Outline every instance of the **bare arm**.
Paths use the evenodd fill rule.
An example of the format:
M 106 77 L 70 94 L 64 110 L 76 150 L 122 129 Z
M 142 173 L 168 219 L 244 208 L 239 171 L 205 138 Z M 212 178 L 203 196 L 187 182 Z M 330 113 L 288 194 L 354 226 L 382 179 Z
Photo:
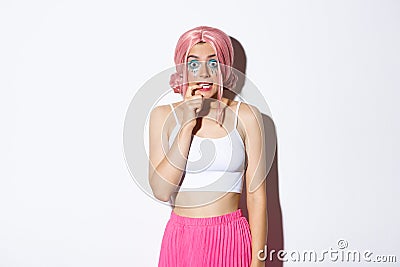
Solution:
M 168 201 L 179 185 L 185 168 L 190 147 L 192 131 L 196 124 L 196 119 L 197 113 L 201 111 L 203 100 L 201 95 L 193 95 L 194 90 L 201 88 L 199 85 L 188 86 L 184 101 L 182 104 L 183 114 L 182 125 L 170 149 L 169 147 L 168 140 L 164 125 L 170 112 L 169 106 L 160 106 L 153 109 L 150 115 L 149 134 L 149 183 L 156 198 L 162 201 Z
M 267 228 L 267 210 L 266 187 L 266 162 L 265 143 L 263 122 L 261 114 L 256 107 L 246 104 L 243 110 L 242 120 L 245 127 L 246 136 L 245 140 L 246 150 L 248 158 L 248 162 L 246 172 L 247 206 L 249 214 L 249 221 L 252 238 L 252 260 L 251 267 L 265 266 L 265 263 L 257 258 L 259 250 L 264 250 L 266 242 Z M 260 256 L 264 256 L 262 253 Z
M 171 195 L 177 188 L 180 182 L 187 160 L 187 156 L 189 151 L 191 139 L 192 128 L 188 127 L 181 127 L 170 149 L 169 147 L 165 127 L 162 127 L 169 113 L 166 107 L 158 106 L 150 113 L 149 136 L 149 182 L 155 197 L 162 201 L 168 201 Z

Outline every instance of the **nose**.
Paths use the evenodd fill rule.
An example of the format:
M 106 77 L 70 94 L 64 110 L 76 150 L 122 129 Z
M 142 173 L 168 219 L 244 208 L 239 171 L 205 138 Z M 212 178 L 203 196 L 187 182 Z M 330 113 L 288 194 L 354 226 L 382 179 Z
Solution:
M 210 76 L 209 70 L 207 65 L 206 62 L 202 62 L 199 72 L 199 76 L 202 78 L 209 78 Z

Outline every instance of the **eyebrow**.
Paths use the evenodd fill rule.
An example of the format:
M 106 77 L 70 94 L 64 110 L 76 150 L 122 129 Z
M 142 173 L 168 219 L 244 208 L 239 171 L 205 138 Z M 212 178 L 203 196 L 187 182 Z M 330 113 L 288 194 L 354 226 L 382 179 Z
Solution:
M 197 59 L 200 57 L 193 55 L 190 55 L 186 58 L 188 58 L 192 57 Z M 211 54 L 213 55 L 209 55 L 208 58 L 210 58 L 216 56 L 215 54 Z

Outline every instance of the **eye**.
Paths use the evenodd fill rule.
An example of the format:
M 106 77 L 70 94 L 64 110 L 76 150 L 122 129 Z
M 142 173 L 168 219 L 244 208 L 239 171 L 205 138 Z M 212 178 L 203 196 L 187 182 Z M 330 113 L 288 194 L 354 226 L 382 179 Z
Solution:
M 218 61 L 214 59 L 213 59 L 209 61 L 208 64 L 210 68 L 217 68 L 218 64 Z
M 195 69 L 199 68 L 200 64 L 197 60 L 193 60 L 188 63 L 189 68 L 194 69 Z

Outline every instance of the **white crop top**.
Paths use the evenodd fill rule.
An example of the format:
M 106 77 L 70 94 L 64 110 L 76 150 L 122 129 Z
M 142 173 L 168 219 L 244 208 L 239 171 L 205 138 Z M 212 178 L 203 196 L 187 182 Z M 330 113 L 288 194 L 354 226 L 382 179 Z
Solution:
M 237 129 L 238 111 L 241 102 L 238 102 L 235 115 L 235 121 L 233 130 L 228 134 L 220 138 L 205 138 L 194 135 L 191 143 L 186 166 L 182 176 L 183 180 L 178 191 L 205 191 L 228 192 L 233 192 L 242 193 L 243 179 L 245 168 L 245 147 L 242 139 Z M 171 134 L 169 140 L 169 146 L 170 148 L 180 128 L 180 124 L 172 104 L 170 105 L 176 121 L 176 125 Z

